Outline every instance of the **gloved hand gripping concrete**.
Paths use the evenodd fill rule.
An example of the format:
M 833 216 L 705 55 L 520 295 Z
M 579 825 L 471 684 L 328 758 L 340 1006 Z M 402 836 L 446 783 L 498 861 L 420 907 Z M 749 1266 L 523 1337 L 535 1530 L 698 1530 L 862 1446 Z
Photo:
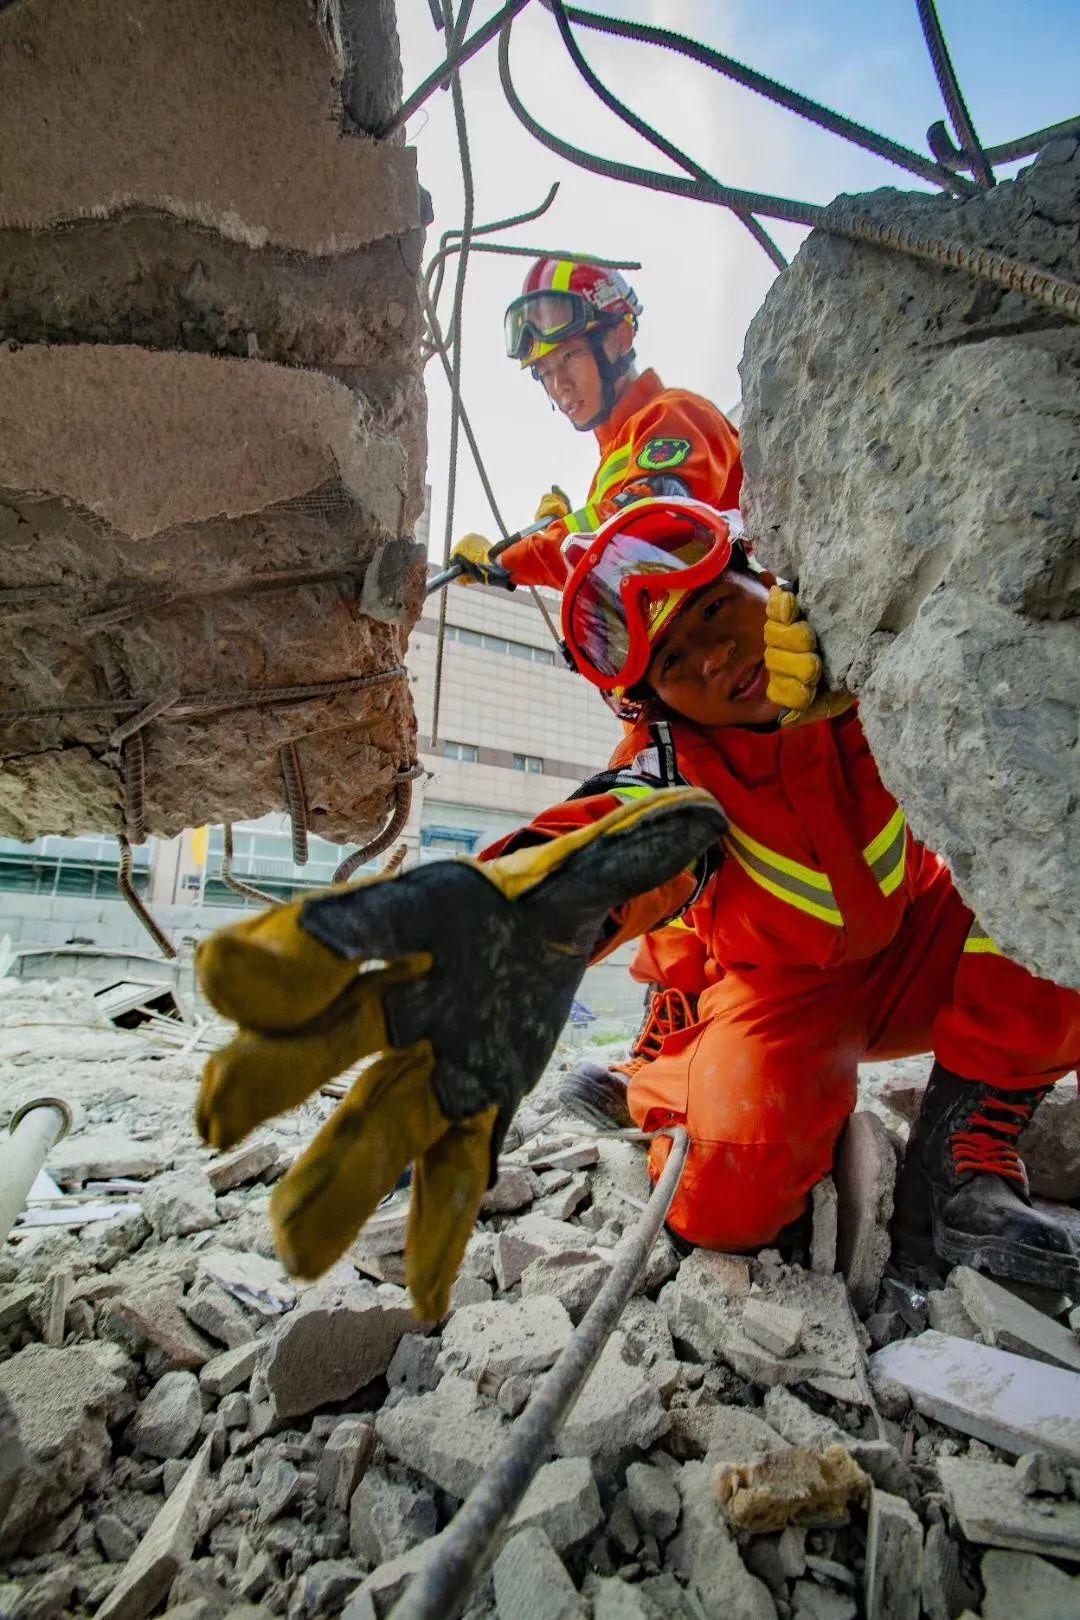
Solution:
M 406 1253 L 407 1279 L 417 1313 L 429 1322 L 445 1315 L 451 1286 L 513 1112 L 549 1060 L 609 910 L 677 876 L 723 835 L 727 823 L 713 798 L 698 789 L 672 789 L 620 807 L 589 827 L 484 864 L 467 859 L 435 862 L 272 909 L 215 935 L 198 949 L 200 983 L 215 1008 L 241 1026 L 236 1038 L 207 1063 L 197 1107 L 196 1126 L 209 1145 L 228 1148 L 263 1121 L 302 1102 L 327 1081 L 362 1059 L 370 1059 L 340 1105 L 273 1192 L 270 1213 L 279 1253 L 292 1274 L 319 1276 L 340 1256 L 408 1164 L 415 1166 Z

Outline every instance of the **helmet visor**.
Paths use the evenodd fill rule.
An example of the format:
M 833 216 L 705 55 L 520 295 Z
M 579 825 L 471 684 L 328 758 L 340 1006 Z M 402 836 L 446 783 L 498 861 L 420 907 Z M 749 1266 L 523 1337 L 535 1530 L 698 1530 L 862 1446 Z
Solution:
M 513 359 L 524 360 L 537 343 L 555 344 L 583 333 L 597 313 L 584 297 L 574 292 L 549 290 L 524 294 L 508 305 L 504 320 L 504 330 L 507 356 Z
M 564 627 L 566 638 L 580 672 L 602 689 L 631 686 L 644 676 L 656 641 L 693 591 L 721 576 L 732 555 L 728 536 L 681 516 L 664 535 L 619 532 L 593 543 L 568 586 L 564 602 Z

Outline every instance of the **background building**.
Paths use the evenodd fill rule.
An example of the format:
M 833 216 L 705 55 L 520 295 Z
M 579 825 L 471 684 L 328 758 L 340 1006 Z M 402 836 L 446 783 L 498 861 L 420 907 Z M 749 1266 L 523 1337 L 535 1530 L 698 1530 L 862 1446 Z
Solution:
M 557 801 L 605 764 L 621 729 L 596 692 L 566 667 L 531 591 L 451 586 L 447 601 L 438 738 L 431 739 L 440 598 L 430 598 L 410 640 L 408 663 L 425 775 L 414 784 L 412 810 L 404 835 L 408 862 L 476 852 Z M 0 838 L 0 932 L 20 948 L 76 946 L 151 953 L 155 947 L 115 887 L 118 846 L 114 838 L 94 835 L 77 838 L 45 837 L 27 845 Z M 183 977 L 189 981 L 191 947 L 200 937 L 257 907 L 234 893 L 222 882 L 223 829 L 210 828 L 205 865 L 197 863 L 191 832 L 171 840 L 150 840 L 134 852 L 134 883 L 184 957 Z M 280 814 L 234 825 L 234 874 L 276 900 L 326 885 L 350 848 L 310 836 L 308 861 L 302 868 L 293 863 L 288 819 Z M 602 1015 L 637 1013 L 642 994 L 625 973 L 628 949 L 589 973 L 580 999 Z M 554 592 L 540 596 L 556 624 L 560 605 Z

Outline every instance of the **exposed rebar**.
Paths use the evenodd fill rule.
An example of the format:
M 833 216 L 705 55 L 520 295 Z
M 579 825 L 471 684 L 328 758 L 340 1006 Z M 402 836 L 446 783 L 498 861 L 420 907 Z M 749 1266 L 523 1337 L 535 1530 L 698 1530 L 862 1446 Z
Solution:
M 980 186 L 990 188 L 996 184 L 985 152 L 978 138 L 949 53 L 934 0 L 915 0 L 918 16 L 940 91 L 956 135 Z
M 276 897 L 269 895 L 235 876 L 232 867 L 234 855 L 232 823 L 226 822 L 223 826 L 223 836 L 224 844 L 221 871 L 221 878 L 226 887 L 245 898 L 253 900 L 263 905 L 275 905 L 279 903 Z

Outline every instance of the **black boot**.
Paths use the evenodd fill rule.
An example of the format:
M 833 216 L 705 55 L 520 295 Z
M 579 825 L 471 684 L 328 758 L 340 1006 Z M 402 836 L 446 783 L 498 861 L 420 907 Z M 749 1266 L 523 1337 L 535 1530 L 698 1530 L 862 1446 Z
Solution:
M 1010 1091 L 962 1079 L 935 1062 L 909 1144 L 897 1188 L 894 1234 L 900 1259 L 928 1260 L 932 1253 L 951 1264 L 965 1264 L 995 1275 L 1074 1294 L 1080 1285 L 1080 1254 L 1068 1230 L 1052 1217 L 1031 1208 L 1026 1172 L 1014 1144 L 1050 1087 Z
M 652 983 L 646 992 L 644 1016 L 625 1062 L 606 1067 L 590 1062 L 583 1063 L 568 1073 L 557 1092 L 558 1101 L 563 1108 L 598 1129 L 632 1128 L 633 1122 L 626 1100 L 628 1082 L 643 1066 L 659 1055 L 664 1037 L 690 1025 L 696 1017 L 696 999 L 675 988 Z

